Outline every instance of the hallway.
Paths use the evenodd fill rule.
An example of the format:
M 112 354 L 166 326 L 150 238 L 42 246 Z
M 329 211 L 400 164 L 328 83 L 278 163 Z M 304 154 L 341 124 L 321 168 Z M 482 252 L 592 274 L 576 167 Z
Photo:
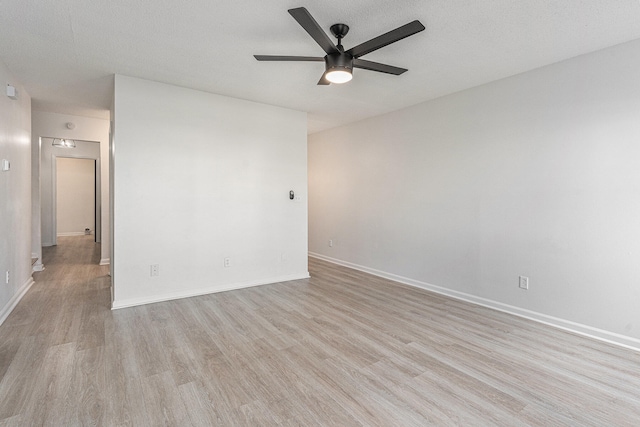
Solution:
M 0 424 L 17 425 L 41 425 L 44 421 L 59 425 L 73 425 L 62 420 L 70 421 L 69 414 L 73 412 L 79 425 L 98 416 L 103 405 L 104 373 L 97 365 L 105 347 L 105 326 L 112 317 L 110 309 L 110 283 L 107 266 L 99 266 L 100 245 L 93 242 L 94 235 L 59 237 L 59 246 L 43 247 L 43 261 L 46 270 L 33 274 L 36 282 L 0 328 L 0 397 Z

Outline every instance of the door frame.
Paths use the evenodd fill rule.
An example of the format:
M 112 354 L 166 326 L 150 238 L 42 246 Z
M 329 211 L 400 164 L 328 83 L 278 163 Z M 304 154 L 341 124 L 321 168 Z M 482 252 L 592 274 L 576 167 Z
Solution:
M 53 245 L 57 245 L 57 157 L 64 158 L 85 159 L 94 161 L 94 219 L 95 223 L 94 228 L 94 240 L 97 244 L 101 242 L 101 200 L 100 167 L 100 159 L 92 156 L 80 155 L 73 155 L 70 148 L 69 154 L 57 155 L 53 151 L 51 155 L 51 192 L 52 196 L 51 205 L 51 219 L 52 241 Z

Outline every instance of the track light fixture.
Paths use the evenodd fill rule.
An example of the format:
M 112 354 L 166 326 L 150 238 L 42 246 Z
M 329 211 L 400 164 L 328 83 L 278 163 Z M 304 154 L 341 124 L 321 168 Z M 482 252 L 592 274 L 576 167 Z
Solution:
M 70 139 L 64 139 L 54 138 L 53 143 L 52 141 L 52 146 L 60 148 L 76 148 L 76 143 L 74 140 Z

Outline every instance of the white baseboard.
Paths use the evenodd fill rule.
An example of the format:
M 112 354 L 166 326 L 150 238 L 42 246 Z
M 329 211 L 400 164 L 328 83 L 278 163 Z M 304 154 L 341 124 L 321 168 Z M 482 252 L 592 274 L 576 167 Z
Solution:
M 26 293 L 34 283 L 33 277 L 29 277 L 28 279 L 20 288 L 8 302 L 0 311 L 0 325 L 2 325 L 9 315 L 17 305 Z
M 117 301 L 112 301 L 112 310 L 154 303 L 191 297 L 246 288 L 295 280 L 306 279 L 310 277 L 308 271 L 306 274 L 302 274 L 283 276 L 261 280 L 244 282 L 226 285 L 216 286 L 191 290 L 184 292 L 174 292 L 156 296 L 148 297 L 135 298 Z
M 62 237 L 77 236 L 81 236 L 85 235 L 85 232 L 83 231 L 81 232 L 71 232 L 57 233 L 57 237 Z M 93 234 L 92 232 L 91 234 Z
M 37 263 L 32 266 L 32 271 L 35 272 L 40 272 L 45 270 L 45 268 L 44 264 L 38 263 Z
M 397 275 L 311 252 L 309 251 L 308 256 L 332 263 L 404 284 L 426 290 L 460 300 L 497 310 L 541 323 L 591 338 L 637 351 L 640 351 L 640 340 L 635 338 L 607 331 L 578 323 L 495 301 L 423 282 Z
M 103 266 L 106 265 L 110 265 L 110 258 L 105 258 L 100 260 L 99 265 Z

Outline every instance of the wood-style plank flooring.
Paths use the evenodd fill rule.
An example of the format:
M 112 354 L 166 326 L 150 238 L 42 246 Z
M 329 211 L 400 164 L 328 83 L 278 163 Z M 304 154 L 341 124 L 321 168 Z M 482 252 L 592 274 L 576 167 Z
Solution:
M 98 247 L 87 237 L 60 238 L 58 247 L 44 248 L 45 271 L 34 275 L 36 283 L 0 328 L 0 425 L 37 426 L 135 425 L 206 426 L 314 425 L 365 426 L 531 425 L 548 426 L 640 426 L 640 353 L 574 335 L 547 326 L 311 259 L 309 279 L 111 311 L 108 268 L 98 266 Z

